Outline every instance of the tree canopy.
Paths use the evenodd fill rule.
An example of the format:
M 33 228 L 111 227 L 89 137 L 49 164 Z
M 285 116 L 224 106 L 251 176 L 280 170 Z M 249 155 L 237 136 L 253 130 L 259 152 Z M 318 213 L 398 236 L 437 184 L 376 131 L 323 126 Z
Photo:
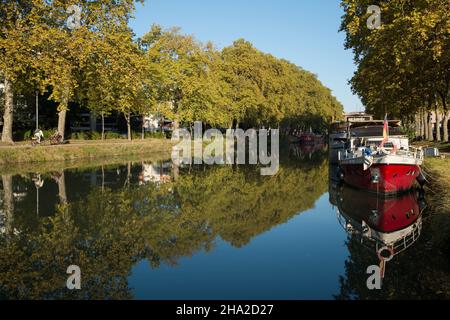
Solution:
M 432 105 L 436 105 L 436 112 L 439 108 L 446 116 L 449 96 L 450 66 L 449 51 L 450 47 L 450 25 L 448 1 L 444 0 L 389 1 L 343 0 L 341 4 L 345 11 L 342 21 L 341 30 L 346 32 L 346 48 L 353 50 L 355 62 L 358 68 L 350 82 L 354 92 L 360 96 L 368 111 L 382 118 L 386 112 L 392 117 L 399 117 L 408 122 L 413 121 L 415 115 L 423 109 L 430 111 Z M 368 28 L 366 23 L 370 15 L 367 10 L 370 5 L 379 5 L 381 12 L 381 23 L 380 28 L 374 29 Z M 444 136 L 447 130 L 445 126 Z
M 260 51 L 247 41 L 239 39 L 230 46 L 218 50 L 212 42 L 200 43 L 194 36 L 183 34 L 179 28 L 164 28 L 155 24 L 142 38 L 137 38 L 127 24 L 134 10 L 134 0 L 116 2 L 100 1 L 57 1 L 47 2 L 28 0 L 2 2 L 0 14 L 0 71 L 5 83 L 3 141 L 12 141 L 14 104 L 12 99 L 19 94 L 33 94 L 37 89 L 42 94 L 48 92 L 48 99 L 56 103 L 59 118 L 58 131 L 64 135 L 66 113 L 69 107 L 83 106 L 95 114 L 121 113 L 127 120 L 130 138 L 130 116 L 136 115 L 142 116 L 159 111 L 162 115 L 178 124 L 190 125 L 193 121 L 201 121 L 210 126 L 226 128 L 239 125 L 250 127 L 311 126 L 318 130 L 325 128 L 327 123 L 341 115 L 343 108 L 330 91 L 311 73 L 291 63 Z M 76 27 L 70 24 L 72 16 L 68 8 L 73 5 L 78 5 L 80 9 L 80 18 Z

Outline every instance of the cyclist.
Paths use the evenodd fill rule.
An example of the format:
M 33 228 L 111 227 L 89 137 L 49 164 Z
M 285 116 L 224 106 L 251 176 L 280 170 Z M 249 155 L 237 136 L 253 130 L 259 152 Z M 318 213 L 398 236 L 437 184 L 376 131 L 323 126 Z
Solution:
M 39 129 L 36 129 L 34 133 L 35 141 L 39 144 L 42 142 L 40 141 L 44 139 L 44 135 L 41 129 L 37 128 Z

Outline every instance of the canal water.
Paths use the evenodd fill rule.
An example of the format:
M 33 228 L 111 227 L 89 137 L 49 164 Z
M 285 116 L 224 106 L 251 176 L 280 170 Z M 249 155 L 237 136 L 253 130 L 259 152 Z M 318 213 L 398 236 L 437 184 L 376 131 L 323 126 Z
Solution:
M 440 232 L 443 224 L 449 225 L 448 217 L 432 213 L 419 191 L 392 199 L 385 199 L 340 185 L 335 179 L 337 169 L 329 165 L 326 150 L 308 150 L 292 147 L 282 158 L 278 175 L 264 178 L 256 166 L 174 166 L 171 161 L 144 159 L 124 160 L 116 163 L 108 161 L 99 166 L 71 164 L 68 168 L 27 168 L 2 171 L 0 202 L 0 299 L 335 299 L 370 299 L 449 298 L 450 286 L 449 234 Z M 368 266 L 381 266 L 377 251 L 383 248 L 383 241 L 393 244 L 394 254 L 385 265 L 381 289 L 368 290 Z M 81 290 L 67 290 L 67 267 L 75 264 L 81 269 Z M 380 251 L 380 258 L 387 259 L 386 252 Z

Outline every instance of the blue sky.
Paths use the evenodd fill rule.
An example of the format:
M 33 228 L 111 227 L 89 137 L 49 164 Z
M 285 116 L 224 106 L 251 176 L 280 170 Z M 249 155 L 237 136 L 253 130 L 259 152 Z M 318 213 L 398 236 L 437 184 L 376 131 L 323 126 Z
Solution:
M 235 39 L 243 38 L 253 43 L 255 47 L 263 51 L 288 60 L 318 75 L 319 79 L 327 86 L 344 106 L 346 111 L 359 111 L 363 109 L 360 100 L 353 95 L 347 82 L 351 78 L 355 68 L 351 51 L 345 50 L 343 46 L 345 35 L 338 32 L 341 18 L 343 12 L 339 5 L 340 0 L 146 0 L 143 6 L 138 4 L 134 19 L 129 23 L 138 37 L 148 31 L 153 23 L 168 27 L 176 26 L 181 27 L 183 33 L 194 35 L 197 39 L 203 42 L 210 40 L 219 48 L 231 45 Z

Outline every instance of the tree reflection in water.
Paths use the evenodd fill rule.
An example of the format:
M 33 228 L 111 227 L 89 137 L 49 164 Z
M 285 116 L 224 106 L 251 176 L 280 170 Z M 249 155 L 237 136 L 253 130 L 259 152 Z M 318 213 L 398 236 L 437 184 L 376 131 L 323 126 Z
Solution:
M 446 299 L 450 298 L 450 252 L 449 248 L 450 240 L 448 234 L 450 222 L 450 215 L 428 210 L 423 213 L 424 203 L 416 191 L 399 197 L 383 199 L 365 192 L 338 185 L 335 180 L 330 180 L 330 202 L 338 206 L 339 218 L 342 225 L 348 233 L 347 245 L 349 252 L 349 256 L 345 263 L 345 275 L 340 278 L 340 292 L 334 298 L 339 299 Z M 387 263 L 385 276 L 381 290 L 368 290 L 367 285 L 367 280 L 370 275 L 366 273 L 368 266 L 381 264 L 376 250 L 383 246 L 393 247 L 395 254 L 392 260 Z M 336 172 L 331 168 L 329 172 Z
M 152 268 L 158 268 L 162 264 L 175 265 L 181 257 L 190 256 L 197 252 L 214 250 L 215 240 L 219 237 L 236 247 L 245 246 L 255 237 L 289 220 L 296 215 L 313 207 L 315 202 L 327 189 L 327 162 L 322 156 L 315 156 L 313 162 L 284 161 L 276 177 L 261 177 L 257 167 L 204 166 L 175 168 L 171 165 L 158 163 L 128 163 L 122 166 L 108 166 L 86 171 L 69 170 L 42 174 L 45 184 L 40 191 L 41 214 L 36 217 L 36 192 L 30 175 L 14 176 L 2 175 L 2 233 L 0 237 L 0 298 L 55 299 L 91 298 L 100 299 L 133 299 L 127 280 L 133 265 L 146 258 Z M 66 270 L 71 263 L 80 266 L 82 273 L 82 291 L 68 291 L 65 286 L 67 277 Z

